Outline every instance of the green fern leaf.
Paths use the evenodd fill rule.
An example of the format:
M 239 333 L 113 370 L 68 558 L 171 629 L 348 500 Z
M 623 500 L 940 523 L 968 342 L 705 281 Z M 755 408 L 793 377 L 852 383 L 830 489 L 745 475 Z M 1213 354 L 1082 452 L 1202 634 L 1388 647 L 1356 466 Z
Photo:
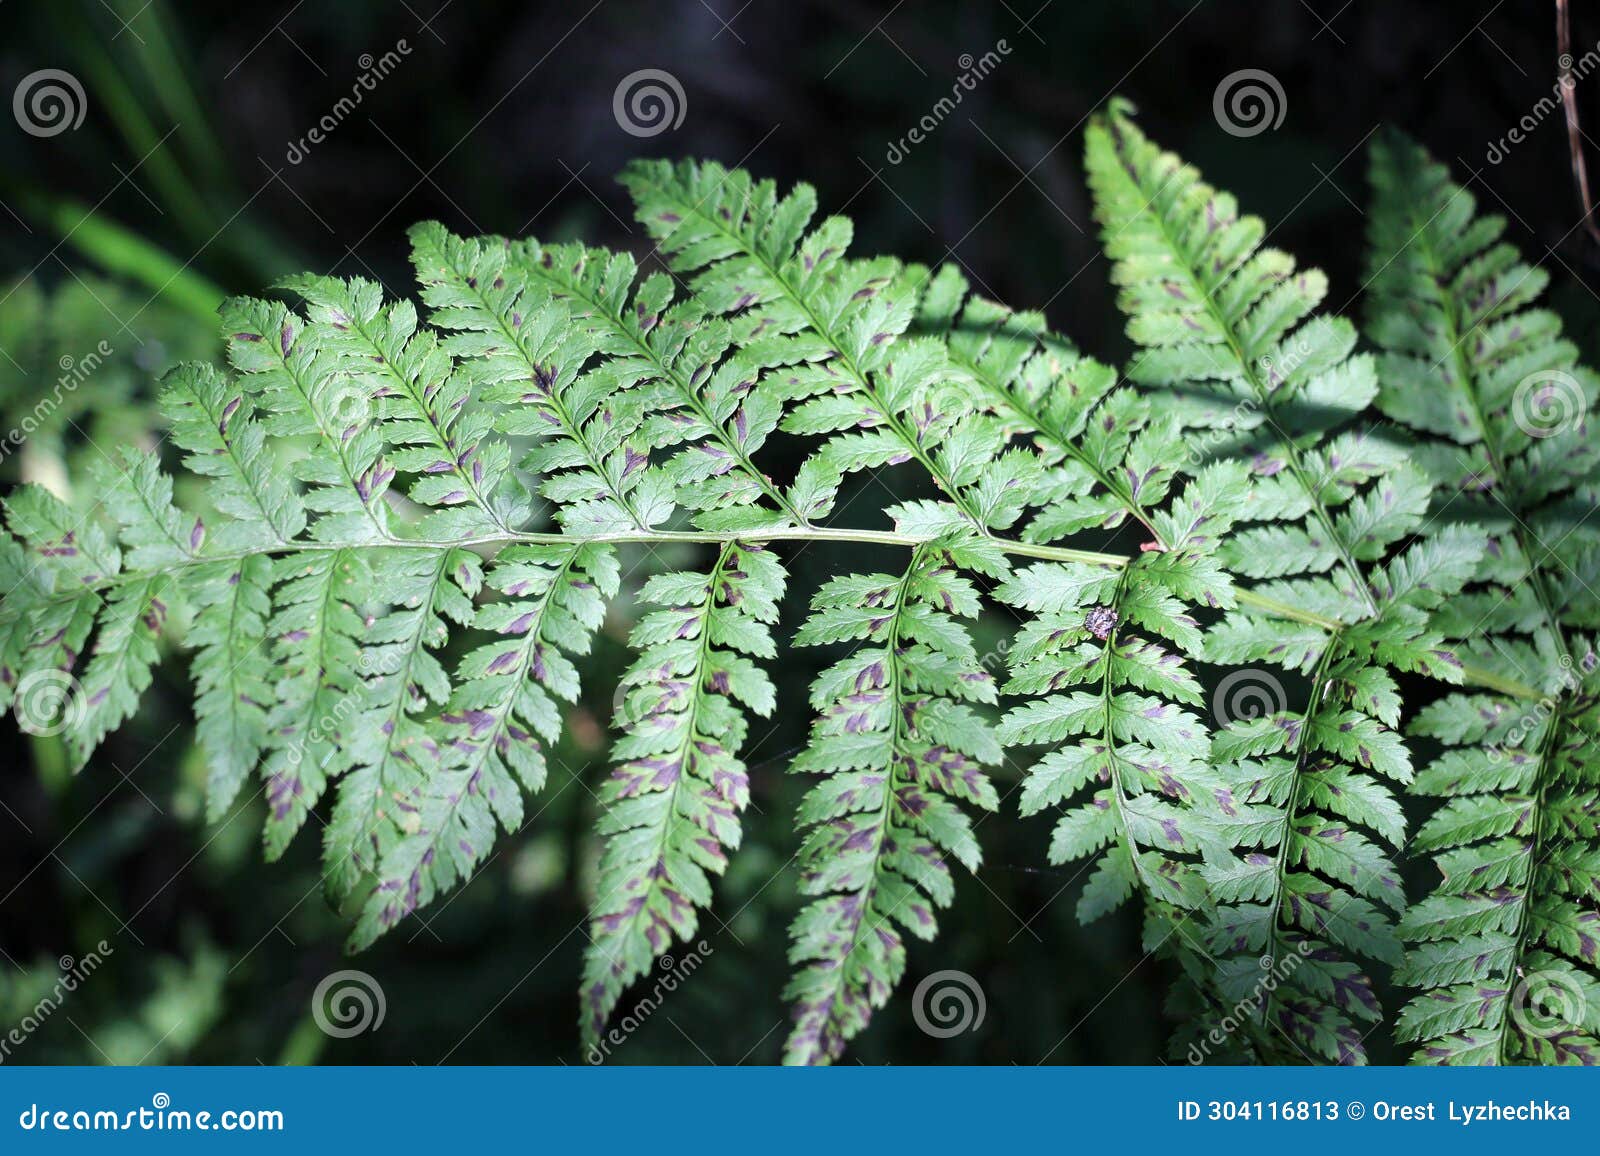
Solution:
M 772 660 L 777 651 L 767 626 L 776 620 L 785 582 L 784 571 L 767 550 L 728 543 L 708 574 L 678 573 L 651 577 L 641 597 L 665 608 L 643 617 L 633 633 L 640 655 L 625 677 L 617 714 L 625 730 L 613 753 L 619 763 L 602 797 L 608 811 L 600 827 L 607 840 L 601 864 L 583 987 L 583 1026 L 587 1042 L 596 1042 L 625 985 L 645 973 L 674 940 L 688 942 L 696 934 L 696 909 L 712 902 L 708 872 L 720 874 L 740 840 L 739 814 L 748 802 L 748 780 L 738 753 L 749 727 L 744 711 L 770 717 L 776 698 L 769 677 L 752 659 Z
M 1266 228 L 1187 166 L 1146 139 L 1116 105 L 1088 134 L 1090 182 L 1132 338 L 1144 348 L 1128 375 L 1148 387 L 1179 389 L 1189 400 L 1182 419 L 1208 428 L 1196 441 L 1208 455 L 1248 461 L 1255 481 L 1234 516 L 1249 524 L 1224 543 L 1220 558 L 1229 571 L 1260 582 L 1255 593 L 1292 605 L 1313 607 L 1330 621 L 1322 637 L 1286 630 L 1246 603 L 1231 611 L 1206 643 L 1212 662 L 1263 661 L 1309 672 L 1312 686 L 1306 707 L 1290 712 L 1282 683 L 1264 670 L 1235 672 L 1270 701 L 1244 695 L 1235 706 L 1219 688 L 1221 807 L 1239 815 L 1227 844 L 1235 850 L 1208 868 L 1221 900 L 1208 940 L 1214 951 L 1293 964 L 1283 981 L 1268 988 L 1244 967 L 1225 971 L 1248 986 L 1234 992 L 1295 1053 L 1354 1063 L 1365 1059 L 1356 1020 L 1379 1017 L 1371 981 L 1344 953 L 1396 964 L 1400 953 L 1388 914 L 1405 907 L 1398 872 L 1383 849 L 1360 832 L 1375 819 L 1397 836 L 1393 796 L 1373 775 L 1405 783 L 1411 763 L 1392 725 L 1363 712 L 1369 686 L 1391 665 L 1459 678 L 1423 613 L 1462 581 L 1481 550 L 1481 540 L 1464 534 L 1412 546 L 1389 585 L 1372 566 L 1421 529 L 1429 492 L 1425 477 L 1404 467 L 1402 455 L 1364 431 L 1343 429 L 1377 394 L 1372 360 L 1352 354 L 1356 332 L 1344 319 L 1312 316 L 1327 289 L 1320 272 L 1297 271 L 1290 256 L 1260 246 Z M 1406 588 L 1403 577 L 1441 555 L 1458 561 L 1454 569 L 1438 564 L 1435 589 Z M 1362 803 L 1348 808 L 1334 786 L 1354 777 Z
M 1422 1063 L 1600 1063 L 1600 1011 L 1592 1000 L 1600 967 L 1600 876 L 1592 811 L 1596 778 L 1595 651 L 1584 632 L 1600 604 L 1580 579 L 1596 536 L 1564 508 L 1564 499 L 1588 484 L 1596 461 L 1591 412 L 1600 381 L 1581 365 L 1553 313 L 1532 307 L 1548 279 L 1502 241 L 1503 219 L 1475 214 L 1474 198 L 1418 147 L 1398 134 L 1386 134 L 1373 144 L 1369 334 L 1384 351 L 1380 409 L 1417 434 L 1416 456 L 1437 480 L 1443 501 L 1493 528 L 1494 537 L 1465 596 L 1431 606 L 1433 626 L 1489 671 L 1532 683 L 1549 696 L 1534 704 L 1503 697 L 1452 695 L 1421 712 L 1413 729 L 1452 747 L 1418 777 L 1415 793 L 1446 798 L 1418 833 L 1417 850 L 1434 851 L 1443 880 L 1402 925 L 1409 949 L 1400 979 L 1421 991 L 1397 1021 L 1400 1038 L 1419 1043 Z
M 813 613 L 795 639 L 799 645 L 856 644 L 847 656 L 828 668 L 812 686 L 812 705 L 821 713 L 795 771 L 826 775 L 801 805 L 800 821 L 812 828 L 800 853 L 803 892 L 817 896 L 794 921 L 790 959 L 801 967 L 786 992 L 795 1002 L 795 1025 L 783 1053 L 788 1063 L 825 1063 L 836 1059 L 887 999 L 905 970 L 904 930 L 925 939 L 936 932 L 935 907 L 949 905 L 955 891 L 950 859 L 976 871 L 981 852 L 960 800 L 992 812 L 999 800 L 981 766 L 999 760 L 1001 750 L 990 728 L 966 703 L 995 701 L 995 688 L 956 617 L 976 614 L 977 593 L 938 547 L 918 547 L 903 575 L 854 575 L 829 581 L 813 600 Z

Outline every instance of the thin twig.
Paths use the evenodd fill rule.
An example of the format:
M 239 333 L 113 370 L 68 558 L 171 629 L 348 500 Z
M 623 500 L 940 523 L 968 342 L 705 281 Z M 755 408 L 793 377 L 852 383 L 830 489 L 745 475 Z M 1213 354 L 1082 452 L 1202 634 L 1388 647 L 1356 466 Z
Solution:
M 1576 97 L 1576 83 L 1572 74 L 1571 32 L 1568 0 L 1556 0 L 1558 51 L 1558 81 L 1564 108 L 1573 178 L 1583 211 L 1582 223 L 1592 239 L 1600 244 L 1600 227 L 1594 219 L 1594 208 L 1590 192 Z

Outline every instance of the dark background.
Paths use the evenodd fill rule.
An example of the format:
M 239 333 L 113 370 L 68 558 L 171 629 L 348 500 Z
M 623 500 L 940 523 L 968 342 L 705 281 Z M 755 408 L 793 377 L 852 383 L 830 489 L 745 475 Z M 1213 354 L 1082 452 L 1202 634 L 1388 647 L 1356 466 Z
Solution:
M 612 175 L 634 155 L 703 156 L 818 188 L 822 208 L 854 217 L 858 249 L 933 263 L 957 258 L 985 291 L 1017 307 L 1045 306 L 1053 323 L 1103 359 L 1126 352 L 1080 175 L 1083 119 L 1114 92 L 1138 103 L 1146 129 L 1271 223 L 1272 241 L 1331 274 L 1330 307 L 1352 310 L 1361 284 L 1365 140 L 1380 122 L 1404 126 L 1467 178 L 1483 207 L 1507 214 L 1512 237 L 1553 273 L 1556 301 L 1586 348 L 1595 334 L 1596 252 L 1581 228 L 1560 114 L 1551 114 L 1499 165 L 1486 152 L 1555 85 L 1554 4 L 1527 0 L 1079 0 L 873 4 L 836 0 L 579 0 L 572 4 L 323 0 L 252 5 L 126 0 L 12 0 L 0 6 L 0 96 L 41 67 L 71 71 L 88 92 L 82 127 L 42 140 L 0 123 L 0 283 L 16 283 L 9 340 L 32 351 L 0 360 L 4 405 L 29 408 L 60 362 L 111 339 L 119 369 L 71 400 L 69 417 L 31 461 L 7 458 L 1 476 L 75 468 L 91 440 L 150 439 L 149 379 L 176 356 L 211 352 L 202 304 L 212 292 L 259 292 L 277 276 L 302 269 L 381 278 L 394 293 L 410 293 L 404 228 L 432 217 L 459 229 L 649 250 Z M 314 832 L 274 867 L 261 864 L 258 814 L 248 805 L 219 826 L 205 824 L 183 665 L 163 666 L 144 710 L 73 780 L 52 742 L 7 739 L 0 794 L 0 1029 L 17 1021 L 57 977 L 57 959 L 109 942 L 108 964 L 13 1055 L 10 1062 L 579 1062 L 576 998 L 596 784 L 603 775 L 610 684 L 625 661 L 626 607 L 604 631 L 587 694 L 536 822 L 502 846 L 474 883 L 347 965 L 339 951 L 348 924 L 321 899 Z M 935 945 L 914 944 L 899 997 L 852 1049 L 851 1059 L 876 1062 L 1154 1063 L 1163 1049 L 1164 963 L 1143 962 L 1130 915 L 1078 928 L 1072 874 L 1043 868 L 1048 820 L 1018 821 L 1012 807 L 979 825 L 988 865 L 967 879 Z M 803 737 L 804 711 L 787 710 L 783 727 L 751 754 L 756 807 L 705 934 L 714 954 L 613 1056 L 612 1062 L 773 1062 L 785 1032 L 786 926 L 796 907 L 788 756 Z M 370 971 L 387 995 L 383 1027 L 353 1039 L 327 1039 L 310 1020 L 311 992 L 326 974 L 346 965 Z M 985 990 L 988 1016 L 976 1032 L 930 1040 L 911 1023 L 909 989 L 944 967 L 969 971 Z M 672 72 L 687 95 L 681 126 L 646 140 L 624 133 L 612 113 L 612 93 L 623 76 L 646 67 Z M 1212 94 L 1227 73 L 1266 69 L 1287 96 L 1282 125 L 1246 140 L 1221 131 Z M 954 84 L 963 54 L 981 56 L 1003 39 L 1012 51 L 901 164 L 885 154 Z M 342 123 L 296 165 L 285 154 L 354 84 L 364 65 L 404 40 L 410 51 Z M 817 549 L 795 562 L 792 589 L 803 599 L 825 573 L 877 561 Z M 778 677 L 784 702 L 800 703 L 816 657 L 787 650 Z M 1575 54 L 1595 47 L 1600 18 L 1577 12 Z M 37 325 L 17 305 L 30 294 L 59 308 Z M 1593 77 L 1577 88 L 1584 114 L 1600 124 Z M 1377 1059 L 1396 1058 L 1382 1031 L 1369 1042 Z M 132 250 L 118 229 L 158 247 Z

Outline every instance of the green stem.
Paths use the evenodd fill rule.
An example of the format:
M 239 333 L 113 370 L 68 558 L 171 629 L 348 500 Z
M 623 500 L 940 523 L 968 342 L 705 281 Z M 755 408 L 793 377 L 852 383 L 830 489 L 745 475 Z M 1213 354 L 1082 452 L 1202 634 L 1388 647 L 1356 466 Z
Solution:
M 938 539 L 899 532 L 791 526 L 733 531 L 704 531 L 630 530 L 578 537 L 546 532 L 507 532 L 479 537 L 448 540 L 407 539 L 390 536 L 380 540 L 360 543 L 359 548 L 414 548 L 486 550 L 516 544 L 570 547 L 588 544 L 679 544 L 720 545 L 732 542 L 762 543 L 780 541 L 812 543 L 861 544 L 914 549 L 934 542 Z M 1007 554 L 1067 564 L 1078 564 L 1123 569 L 1133 561 L 1124 555 L 1013 541 L 997 537 L 991 541 Z M 1343 628 L 1340 622 L 1243 589 L 1234 591 L 1237 602 L 1288 620 L 1298 621 L 1332 632 Z M 256 553 L 273 554 L 341 549 L 341 544 L 310 541 L 266 544 L 259 549 L 227 554 L 204 554 L 168 569 L 174 573 L 201 563 L 240 559 Z M 1463 679 L 1515 697 L 1536 700 L 1543 696 L 1538 690 L 1463 663 Z M 86 584 L 86 588 L 104 589 L 136 575 L 116 575 Z

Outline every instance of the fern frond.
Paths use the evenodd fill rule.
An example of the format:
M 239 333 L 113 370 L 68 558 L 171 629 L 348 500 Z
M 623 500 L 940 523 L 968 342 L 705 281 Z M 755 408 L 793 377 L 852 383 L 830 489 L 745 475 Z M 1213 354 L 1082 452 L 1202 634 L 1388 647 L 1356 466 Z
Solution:
M 1028 437 L 1039 455 L 1031 491 L 1017 495 L 1040 508 L 1022 535 L 1029 542 L 1057 541 L 1089 528 L 1116 529 L 1131 515 L 1155 535 L 1149 514 L 1166 499 L 1182 450 L 1175 421 L 1153 421 L 1151 402 L 1129 389 L 1117 389 L 1117 372 L 1079 354 L 1068 340 L 1049 331 L 1042 315 L 1017 312 L 968 293 L 968 284 L 955 266 L 943 266 L 931 280 L 920 302 L 917 325 L 945 339 L 950 367 L 976 387 L 973 398 L 993 412 L 1005 434 Z
M 1384 351 L 1380 408 L 1418 435 L 1416 455 L 1436 478 L 1451 513 L 1465 508 L 1496 535 L 1467 593 L 1436 609 L 1433 624 L 1487 667 L 1537 685 L 1548 697 L 1535 704 L 1492 695 L 1452 695 L 1426 708 L 1413 728 L 1450 748 L 1417 778 L 1415 793 L 1446 799 L 1417 834 L 1416 848 L 1435 853 L 1443 881 L 1401 925 L 1409 948 L 1400 979 L 1421 990 L 1400 1015 L 1399 1035 L 1420 1044 L 1419 1061 L 1451 1064 L 1600 1063 L 1600 1008 L 1593 999 L 1600 970 L 1600 838 L 1592 818 L 1599 772 L 1594 640 L 1585 632 L 1600 619 L 1600 600 L 1588 587 L 1595 537 L 1567 507 L 1570 496 L 1589 484 L 1597 458 L 1592 411 L 1600 379 L 1581 365 L 1555 314 L 1533 307 L 1548 278 L 1503 241 L 1504 219 L 1475 213 L 1474 198 L 1413 142 L 1393 133 L 1377 139 L 1372 150 L 1371 291 L 1367 303 L 1367 330 Z
M 1173 588 L 1191 592 L 1197 585 L 1220 604 L 1230 598 L 1225 577 L 1207 570 L 1203 542 L 1184 535 L 1164 553 L 1145 555 L 1119 572 L 1041 563 L 1019 572 L 996 590 L 998 599 L 1037 615 L 1020 632 L 1008 656 L 1012 674 L 1005 692 L 1036 697 L 1008 713 L 999 733 L 1003 743 L 1054 746 L 1026 778 L 1021 802 L 1024 815 L 1067 802 L 1092 784 L 1097 790 L 1059 819 L 1049 853 L 1056 865 L 1099 855 L 1079 904 L 1079 917 L 1087 923 L 1122 904 L 1136 888 L 1166 907 L 1188 910 L 1199 906 L 1204 894 L 1196 857 L 1208 839 L 1205 759 L 1210 748 L 1207 727 L 1183 708 L 1203 702 L 1199 685 L 1185 663 L 1199 648 L 1200 632 Z M 1183 500 L 1194 505 L 1196 522 L 1225 527 L 1227 503 L 1239 501 L 1243 488 L 1242 470 L 1220 465 L 1207 471 Z
M 3 504 L 10 535 L 3 555 L 9 585 L 0 612 L 5 622 L 6 658 L 3 683 L 6 702 L 24 728 L 37 732 L 69 723 L 73 700 L 51 700 L 38 707 L 25 697 L 32 686 L 63 684 L 72 677 L 103 602 L 98 585 L 118 576 L 122 557 L 97 523 L 82 525 L 62 502 L 42 486 L 26 485 L 8 495 Z
M 182 462 L 189 471 L 214 480 L 206 490 L 210 503 L 222 516 L 208 532 L 208 545 L 220 552 L 239 552 L 249 548 L 283 545 L 299 537 L 307 524 L 303 503 L 269 457 L 266 432 L 257 417 L 253 400 L 238 382 L 208 365 L 191 363 L 175 368 L 164 380 L 160 405 L 171 426 L 171 439 L 186 452 Z
M 6 519 L 21 548 L 11 561 L 21 571 L 7 600 L 7 615 L 16 614 L 6 684 L 15 694 L 14 709 L 25 728 L 46 733 L 65 731 L 75 767 L 81 767 L 106 734 L 134 712 L 157 656 L 155 641 L 164 627 L 170 603 L 177 595 L 162 575 L 123 571 L 132 558 L 143 563 L 188 548 L 191 532 L 170 504 L 170 487 L 130 453 L 100 476 L 108 491 L 105 506 L 117 517 L 119 535 L 130 548 L 125 555 L 98 525 L 86 525 L 51 493 L 36 485 L 23 486 L 5 500 Z M 34 701 L 27 692 L 42 681 L 49 689 Z M 82 682 L 65 689 L 76 671 Z
M 378 563 L 390 606 L 367 626 L 357 666 L 364 682 L 350 702 L 350 726 L 341 738 L 350 751 L 352 767 L 341 787 L 324 835 L 325 880 L 329 893 L 339 900 L 353 892 L 365 876 L 379 871 L 396 843 L 428 838 L 414 815 L 442 736 L 438 727 L 414 716 L 446 702 L 452 692 L 449 674 L 434 655 L 450 638 L 449 621 L 463 628 L 473 623 L 473 600 L 483 584 L 479 556 L 460 549 L 418 548 L 388 551 Z
M 266 725 L 281 741 L 270 748 L 262 764 L 268 810 L 264 840 L 269 860 L 280 856 L 331 782 L 349 768 L 352 758 L 347 739 L 360 696 L 359 662 L 363 617 L 359 607 L 362 596 L 375 585 L 363 554 L 343 548 L 323 552 L 284 555 L 274 560 L 273 614 L 267 626 L 276 665 L 275 700 Z
M 304 499 L 307 510 L 319 515 L 310 527 L 313 540 L 334 543 L 364 543 L 391 539 L 389 510 L 383 499 L 395 471 L 384 460 L 371 397 L 362 385 L 349 379 L 341 357 L 323 349 L 315 330 L 309 330 L 304 319 L 281 303 L 237 298 L 224 303 L 222 313 L 228 359 L 241 376 L 239 385 L 255 398 L 256 406 L 265 412 L 264 426 L 270 437 L 308 440 L 313 449 L 294 463 L 294 477 L 308 487 Z
M 0 698 L 34 734 L 61 733 L 75 765 L 136 711 L 164 643 L 189 645 L 213 819 L 259 783 L 272 858 L 304 827 L 320 825 L 329 900 L 357 912 L 351 946 L 363 947 L 487 864 L 501 831 L 519 833 L 631 548 L 701 548 L 703 559 L 646 580 L 617 712 L 613 772 L 600 792 L 600 854 L 580 1003 L 590 1041 L 659 953 L 696 935 L 741 835 L 750 717 L 772 714 L 784 542 L 901 551 L 883 572 L 827 575 L 795 641 L 834 650 L 810 697 L 818 716 L 794 770 L 817 776 L 799 811 L 802 911 L 792 925 L 789 1062 L 835 1061 L 904 975 L 907 932 L 929 938 L 961 866 L 979 868 L 973 813 L 999 807 L 985 770 L 1007 747 L 1039 749 L 1020 787 L 1023 813 L 1057 812 L 1049 860 L 1082 865 L 1084 921 L 1137 900 L 1147 949 L 1178 962 L 1173 1009 L 1243 1022 L 1230 1057 L 1358 1061 L 1377 1010 L 1370 964 L 1401 962 L 1392 920 L 1405 907 L 1392 857 L 1406 831 L 1391 785 L 1411 781 L 1398 674 L 1480 685 L 1424 711 L 1418 729 L 1450 748 L 1415 784 L 1448 800 L 1416 837 L 1447 873 L 1441 892 L 1405 916 L 1404 980 L 1426 990 L 1401 1019 L 1428 1054 L 1459 1060 L 1594 1059 L 1596 1024 L 1586 1010 L 1541 1033 L 1516 1014 L 1529 969 L 1594 1009 L 1597 875 L 1593 741 L 1600 729 L 1593 642 L 1600 606 L 1583 581 L 1600 545 L 1573 510 L 1594 494 L 1587 408 L 1600 391 L 1548 315 L 1528 307 L 1539 279 L 1475 222 L 1440 173 L 1401 153 L 1381 162 L 1375 318 L 1384 384 L 1345 320 L 1318 315 L 1326 281 L 1263 243 L 1265 227 L 1144 137 L 1117 104 L 1089 132 L 1090 182 L 1138 355 L 1124 380 L 1029 314 L 974 297 L 960 273 L 850 256 L 850 223 L 816 218 L 816 198 L 710 164 L 639 162 L 623 178 L 674 274 L 643 274 L 632 257 L 580 246 L 456 236 L 431 223 L 410 234 L 426 314 L 366 281 L 304 276 L 283 283 L 299 304 L 237 298 L 222 308 L 230 372 L 189 365 L 165 377 L 161 404 L 191 483 L 177 489 L 156 454 L 119 453 L 94 475 L 100 501 L 85 513 L 36 485 L 7 496 L 0 550 Z M 891 529 L 832 524 L 851 474 L 892 468 L 931 495 L 890 504 Z M 1006 709 L 967 632 L 985 591 L 1023 621 L 1007 644 Z M 1204 709 L 1200 661 L 1277 687 L 1269 710 Z M 1570 379 L 1583 419 L 1547 438 L 1517 423 L 1519 401 L 1543 413 Z M 1522 668 L 1537 669 L 1553 707 L 1524 725 Z M 1422 442 L 1406 447 L 1362 422 L 1374 400 Z M 800 448 L 798 471 L 775 480 L 762 462 L 781 436 Z M 1438 378 L 1455 399 L 1445 422 L 1414 399 Z M 1295 704 L 1266 666 L 1309 684 Z
M 1034 700 L 1011 711 L 1000 729 L 1004 741 L 1029 732 L 1047 738 L 1075 726 L 1084 737 L 1048 752 L 1024 779 L 1021 806 L 1025 815 L 1079 800 L 1058 822 L 1049 858 L 1060 865 L 1086 857 L 1095 869 L 1079 902 L 1080 919 L 1091 920 L 1137 891 L 1144 901 L 1144 948 L 1177 960 L 1186 982 L 1173 988 L 1173 1000 L 1199 1017 L 1238 1019 L 1201 927 L 1206 898 L 1201 856 L 1217 836 L 1219 790 L 1206 764 L 1209 728 L 1181 705 L 1201 705 L 1199 685 L 1189 667 L 1200 637 L 1189 608 L 1232 606 L 1237 592 L 1214 558 L 1246 489 L 1243 469 L 1234 463 L 1207 467 L 1201 481 L 1173 496 L 1181 462 L 1192 458 L 1179 423 L 1135 390 L 1118 385 L 1116 372 L 1080 355 L 1036 314 L 1018 313 L 967 293 L 965 278 L 948 266 L 932 280 L 919 311 L 919 325 L 946 336 L 952 366 L 969 376 L 981 399 L 1012 433 L 1029 438 L 1049 472 L 1034 499 L 1041 507 L 1023 534 L 1031 541 L 1049 541 L 1093 527 L 1113 530 L 1133 518 L 1150 537 L 1132 566 L 1040 564 L 1017 571 L 996 594 L 1034 617 L 1019 634 L 1008 656 L 1014 673 L 1005 691 Z M 1236 1042 L 1250 1058 L 1263 1055 L 1262 1030 L 1248 1020 Z
M 250 554 L 236 560 L 214 562 L 193 570 L 194 618 L 188 641 L 196 649 L 193 670 L 198 740 L 207 757 L 207 813 L 209 821 L 220 821 L 255 768 L 268 741 L 267 712 L 274 698 L 272 658 L 263 647 L 270 611 L 273 563 L 266 554 Z
M 556 741 L 562 727 L 557 701 L 575 702 L 578 696 L 578 672 L 568 656 L 585 654 L 620 581 L 614 551 L 606 545 L 577 543 L 555 546 L 515 545 L 500 552 L 483 581 L 504 598 L 479 605 L 471 619 L 474 630 L 494 637 L 462 656 L 448 703 L 417 742 L 391 760 L 410 770 L 413 759 L 420 764 L 403 794 L 386 787 L 382 807 L 394 809 L 392 844 L 377 843 L 376 881 L 352 938 L 356 946 L 365 945 L 473 870 L 489 854 L 497 821 L 509 832 L 522 826 L 522 791 L 538 792 L 547 778 L 543 744 Z M 476 594 L 475 583 L 469 576 L 462 592 Z
M 1333 581 L 1340 621 L 1377 613 L 1359 564 L 1377 559 L 1416 522 L 1420 479 L 1394 488 L 1398 503 L 1356 499 L 1363 486 L 1397 469 L 1401 459 L 1360 434 L 1323 438 L 1359 415 L 1377 394 L 1376 372 L 1370 356 L 1353 356 L 1355 329 L 1346 319 L 1312 315 L 1326 293 L 1326 278 L 1317 270 L 1296 271 L 1293 259 L 1279 250 L 1259 248 L 1266 229 L 1258 217 L 1241 216 L 1234 198 L 1205 184 L 1197 172 L 1144 137 L 1119 103 L 1088 130 L 1087 157 L 1090 184 L 1130 337 L 1143 348 L 1127 373 L 1139 385 L 1176 391 L 1184 420 L 1213 430 L 1211 456 L 1244 459 L 1256 477 L 1248 520 L 1269 523 L 1234 535 L 1223 556 L 1231 568 L 1252 579 L 1338 572 Z M 1327 592 L 1313 596 L 1314 583 L 1302 579 L 1273 588 L 1296 604 L 1328 605 Z
M 415 307 L 404 301 L 384 305 L 381 286 L 368 281 L 305 276 L 287 279 L 281 286 L 305 298 L 322 348 L 332 356 L 354 399 L 369 399 L 393 468 L 415 477 L 407 493 L 412 501 L 439 511 L 417 522 L 416 532 L 427 537 L 452 538 L 505 532 L 528 519 L 528 507 L 501 490 L 509 467 L 509 446 L 489 437 L 493 418 L 487 407 L 471 405 L 471 376 L 454 372 L 455 364 L 431 330 L 419 329 Z

